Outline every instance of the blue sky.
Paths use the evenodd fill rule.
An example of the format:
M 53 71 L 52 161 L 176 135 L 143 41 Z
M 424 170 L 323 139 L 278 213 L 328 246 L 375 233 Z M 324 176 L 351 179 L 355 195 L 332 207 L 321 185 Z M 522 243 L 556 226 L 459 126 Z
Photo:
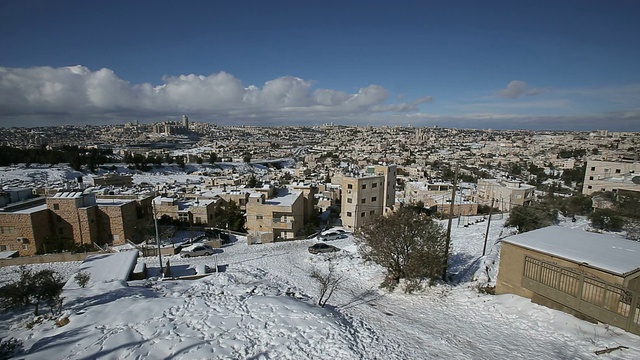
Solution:
M 241 1 L 37 1 L 24 0 L 0 2 L 0 125 L 5 127 L 74 124 L 112 124 L 138 120 L 146 122 L 177 120 L 185 113 L 193 120 L 228 125 L 316 125 L 328 122 L 339 124 L 401 125 L 507 129 L 536 129 L 640 131 L 640 2 L 636 1 Z

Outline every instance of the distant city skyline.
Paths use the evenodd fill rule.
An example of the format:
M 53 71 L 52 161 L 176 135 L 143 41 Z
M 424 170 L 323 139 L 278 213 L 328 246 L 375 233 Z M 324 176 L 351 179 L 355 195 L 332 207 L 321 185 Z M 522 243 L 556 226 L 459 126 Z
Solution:
M 132 122 L 180 121 L 184 113 L 191 121 L 230 125 L 317 125 L 328 123 L 347 125 L 400 125 L 495 129 L 640 131 L 640 2 L 629 0 L 598 1 L 582 0 L 521 2 L 517 1 L 335 1 L 311 2 L 289 1 L 100 1 L 4 1 L 0 11 L 0 127 L 65 125 L 105 125 Z

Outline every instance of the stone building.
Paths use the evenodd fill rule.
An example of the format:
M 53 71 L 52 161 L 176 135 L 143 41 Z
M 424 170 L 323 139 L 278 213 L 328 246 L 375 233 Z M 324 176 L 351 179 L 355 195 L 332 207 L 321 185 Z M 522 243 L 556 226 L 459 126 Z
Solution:
M 341 203 L 341 214 L 342 224 L 345 228 L 352 229 L 357 229 L 374 217 L 384 214 L 387 209 L 391 209 L 395 203 L 396 165 L 387 166 L 376 165 L 365 168 L 363 172 L 342 177 L 340 181 L 342 190 Z
M 587 161 L 584 181 L 582 193 L 589 196 L 595 192 L 601 192 L 610 191 L 615 193 L 621 190 L 640 192 L 640 161 L 602 161 L 591 160 Z
M 149 197 L 130 198 L 113 196 L 107 199 L 97 198 L 95 193 L 72 191 L 70 192 L 60 192 L 46 198 L 38 198 L 4 207 L 0 213 L 0 251 L 19 251 L 19 256 L 27 256 L 59 249 L 61 243 L 71 242 L 81 246 L 106 245 L 120 245 L 132 239 L 136 226 L 145 222 L 151 212 L 146 208 L 150 206 Z
M 266 186 L 259 191 L 256 191 L 249 196 L 249 201 L 246 207 L 246 228 L 249 233 L 259 236 L 262 242 L 271 242 L 281 239 L 292 239 L 302 235 L 302 231 L 305 224 L 305 203 L 313 202 L 314 193 L 306 192 L 312 199 L 306 199 L 304 190 L 298 190 L 283 188 L 276 188 L 272 186 Z
M 525 184 L 518 180 L 496 179 L 478 179 L 477 202 L 486 205 L 492 205 L 493 201 L 493 207 L 497 208 L 501 211 L 509 211 L 515 206 L 525 206 L 531 204 L 535 197 L 534 195 L 535 187 L 531 185 Z

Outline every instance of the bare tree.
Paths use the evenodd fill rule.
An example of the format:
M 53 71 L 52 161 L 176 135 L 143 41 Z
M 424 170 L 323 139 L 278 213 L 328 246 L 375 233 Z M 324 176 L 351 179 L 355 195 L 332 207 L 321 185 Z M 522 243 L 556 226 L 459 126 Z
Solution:
M 343 279 L 344 275 L 336 273 L 335 262 L 330 258 L 327 271 L 323 272 L 316 268 L 312 270 L 310 277 L 317 283 L 319 291 L 318 306 L 324 307 L 331 297 L 336 289 L 339 287 Z
M 388 271 L 381 287 L 393 289 L 398 285 L 401 279 L 407 280 L 406 292 L 411 292 L 418 289 L 422 280 L 427 279 L 434 280 L 440 277 L 446 260 L 446 232 L 442 226 L 426 214 L 421 214 L 410 208 L 406 207 L 393 213 L 375 218 L 357 232 L 356 241 L 359 246 L 359 251 L 365 260 L 374 262 L 383 266 Z

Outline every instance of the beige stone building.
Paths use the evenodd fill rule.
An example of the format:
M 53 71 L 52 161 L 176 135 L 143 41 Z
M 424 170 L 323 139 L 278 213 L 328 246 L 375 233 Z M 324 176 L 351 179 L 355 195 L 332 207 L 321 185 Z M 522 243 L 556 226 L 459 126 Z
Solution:
M 269 189 L 265 191 L 252 193 L 249 198 L 246 208 L 246 227 L 248 232 L 254 236 L 258 236 L 262 242 L 271 242 L 281 239 L 292 239 L 301 235 L 305 222 L 305 197 L 303 191 L 284 188 L 276 189 Z
M 362 173 L 351 176 L 345 176 L 341 178 L 341 186 L 342 190 L 341 203 L 341 216 L 342 224 L 345 228 L 352 229 L 357 229 L 374 217 L 384 214 L 387 209 L 391 209 L 395 203 L 396 165 L 387 166 L 379 165 L 366 167 Z
M 106 187 L 110 186 L 121 187 L 131 187 L 133 183 L 131 175 L 118 175 L 110 174 L 108 175 L 91 177 L 91 186 L 101 186 Z
M 438 213 L 449 214 L 451 210 L 451 194 L 443 194 L 439 195 L 427 196 L 424 206 L 433 210 Z M 457 194 L 453 205 L 453 216 L 471 216 L 477 214 L 478 204 L 475 202 L 470 201 L 466 199 L 461 195 Z
M 477 186 L 477 202 L 486 205 L 491 205 L 493 200 L 493 206 L 501 211 L 509 211 L 515 206 L 529 206 L 534 200 L 534 195 L 535 187 L 531 185 L 525 184 L 517 180 L 495 179 L 479 179 Z
M 166 215 L 175 220 L 193 225 L 214 226 L 216 225 L 217 218 L 224 202 L 221 198 L 185 199 L 181 199 L 170 197 L 163 197 L 159 196 L 153 199 L 153 206 L 155 217 L 159 219 Z
M 50 234 L 50 215 L 44 198 L 38 198 L 26 205 L 7 207 L 0 214 L 0 251 L 18 252 L 21 256 L 32 255 L 38 251 L 38 247 L 42 244 Z
M 615 193 L 621 190 L 640 192 L 640 161 L 604 161 L 591 160 L 587 161 L 584 181 L 582 193 L 589 196 L 595 192 L 600 192 L 611 191 Z
M 20 257 L 47 252 L 60 247 L 60 244 L 70 242 L 80 245 L 92 246 L 95 244 L 101 246 L 106 244 L 120 245 L 132 238 L 136 226 L 148 219 L 150 200 L 143 197 L 138 199 L 113 197 L 106 199 L 98 199 L 94 193 L 73 192 L 61 192 L 46 198 L 37 198 L 30 201 L 13 204 L 0 210 L 0 251 L 19 251 Z

